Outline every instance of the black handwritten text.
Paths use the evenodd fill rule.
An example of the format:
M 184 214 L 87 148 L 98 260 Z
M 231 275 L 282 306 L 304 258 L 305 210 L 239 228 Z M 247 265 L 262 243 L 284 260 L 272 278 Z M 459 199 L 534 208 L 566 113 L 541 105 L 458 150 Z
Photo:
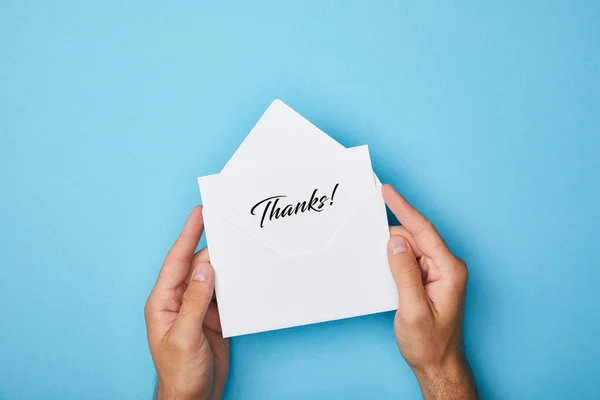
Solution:
M 271 196 L 260 201 L 253 206 L 250 211 L 251 215 L 260 215 L 260 227 L 263 228 L 267 220 L 270 221 L 288 217 L 308 212 L 323 212 L 327 205 L 332 206 L 334 197 L 339 184 L 338 182 L 334 187 L 330 195 L 318 195 L 318 189 L 314 189 L 309 200 L 301 201 L 294 204 L 290 203 L 285 204 L 288 196 L 284 195 Z

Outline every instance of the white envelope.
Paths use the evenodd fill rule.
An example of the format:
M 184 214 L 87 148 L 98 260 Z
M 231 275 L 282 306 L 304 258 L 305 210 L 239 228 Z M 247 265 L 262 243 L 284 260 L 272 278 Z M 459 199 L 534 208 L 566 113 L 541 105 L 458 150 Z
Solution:
M 211 261 L 216 275 L 216 291 L 224 337 L 253 333 L 392 310 L 397 307 L 397 295 L 387 262 L 386 246 L 389 234 L 385 209 L 378 182 L 374 181 L 367 146 L 345 149 L 311 124 L 280 101 L 275 101 L 220 174 L 201 177 L 199 181 L 204 207 L 205 228 Z M 309 145 L 294 145 L 296 140 Z M 307 207 L 311 199 L 315 208 Z

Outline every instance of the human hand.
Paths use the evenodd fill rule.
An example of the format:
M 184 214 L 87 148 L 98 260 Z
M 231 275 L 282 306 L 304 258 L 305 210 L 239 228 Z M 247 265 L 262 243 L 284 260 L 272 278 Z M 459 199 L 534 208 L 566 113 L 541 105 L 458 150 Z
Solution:
M 394 322 L 396 340 L 401 353 L 417 377 L 425 399 L 458 399 L 465 400 L 478 398 L 476 386 L 463 350 L 462 330 L 467 279 L 467 271 L 465 263 L 451 253 L 433 225 L 389 185 L 383 185 L 382 192 L 386 203 L 402 225 L 391 227 L 391 237 L 388 244 L 388 255 L 391 271 L 398 289 L 399 303 Z
M 198 206 L 190 214 L 177 240 L 166 257 L 155 286 L 148 299 L 145 308 L 145 314 L 149 346 L 158 376 L 157 400 L 171 400 L 220 399 L 224 390 L 229 368 L 229 341 L 222 338 L 222 334 L 217 304 L 212 301 L 214 294 L 214 272 L 209 262 L 209 256 L 206 247 L 194 255 L 203 230 L 202 208 Z

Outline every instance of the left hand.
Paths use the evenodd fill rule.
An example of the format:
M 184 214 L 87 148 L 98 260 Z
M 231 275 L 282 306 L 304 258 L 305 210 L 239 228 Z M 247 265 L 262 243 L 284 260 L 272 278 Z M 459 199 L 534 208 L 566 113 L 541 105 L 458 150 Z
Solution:
M 213 300 L 214 294 L 214 275 L 206 247 L 194 255 L 203 231 L 202 207 L 198 206 L 194 209 L 188 218 L 179 237 L 167 255 L 154 288 L 149 297 L 145 307 L 145 313 L 149 346 L 158 375 L 157 400 L 175 399 L 188 400 L 221 399 L 224 390 L 229 368 L 229 341 L 222 338 L 222 334 L 217 305 Z

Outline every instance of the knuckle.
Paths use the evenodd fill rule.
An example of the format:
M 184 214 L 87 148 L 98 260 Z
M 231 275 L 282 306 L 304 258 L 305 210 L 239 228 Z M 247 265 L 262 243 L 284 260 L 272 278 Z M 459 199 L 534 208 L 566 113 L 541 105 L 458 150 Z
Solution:
M 458 258 L 456 258 L 456 262 L 455 266 L 453 270 L 454 271 L 453 275 L 455 282 L 461 285 L 465 285 L 467 283 L 468 279 L 468 270 L 466 264 L 462 259 Z
M 422 328 L 428 325 L 430 321 L 430 316 L 428 311 L 423 307 L 412 307 L 407 310 L 403 310 L 399 312 L 401 318 L 406 325 L 417 328 Z
M 409 275 L 409 276 L 414 274 L 418 271 L 420 275 L 420 268 L 416 260 L 408 260 L 408 261 L 400 265 L 402 266 L 401 271 L 405 274 Z
M 415 238 L 424 232 L 429 231 L 435 230 L 435 228 L 433 224 L 429 219 L 425 219 L 421 227 L 416 234 L 413 235 Z
M 425 223 L 425 227 L 426 229 L 435 230 L 435 226 L 434 225 L 430 220 L 426 218 Z
M 184 303 L 197 303 L 201 301 L 203 296 L 202 295 L 202 294 L 195 290 L 191 286 L 184 292 L 183 297 L 183 299 L 182 299 Z
M 173 351 L 183 353 L 188 353 L 193 350 L 194 346 L 194 341 L 189 338 L 185 335 L 175 333 L 170 335 L 168 340 L 169 346 Z
M 149 298 L 145 304 L 144 309 L 144 315 L 146 320 L 148 320 L 148 319 L 152 313 L 153 306 L 151 297 Z
M 462 259 L 460 257 L 456 257 L 455 255 L 456 262 L 459 266 L 466 269 L 466 262 Z

